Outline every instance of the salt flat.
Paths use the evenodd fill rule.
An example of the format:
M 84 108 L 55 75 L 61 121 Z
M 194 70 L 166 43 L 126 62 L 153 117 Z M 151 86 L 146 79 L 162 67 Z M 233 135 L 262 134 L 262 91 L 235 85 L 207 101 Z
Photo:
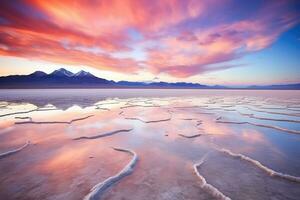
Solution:
M 298 199 L 300 192 L 300 92 L 296 91 L 180 90 L 128 90 L 83 89 L 62 91 L 58 90 L 0 90 L 0 156 L 0 195 L 1 199 L 133 199 L 267 199 L 271 196 L 275 199 Z

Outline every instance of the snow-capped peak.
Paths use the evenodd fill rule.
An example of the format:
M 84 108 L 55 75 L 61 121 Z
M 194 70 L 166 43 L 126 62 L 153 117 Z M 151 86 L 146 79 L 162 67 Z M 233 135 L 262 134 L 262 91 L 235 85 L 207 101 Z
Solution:
M 59 68 L 61 69 L 56 70 L 50 74 L 57 76 L 66 76 L 70 77 L 74 75 L 73 73 L 63 68 Z
M 79 77 L 86 76 L 94 76 L 90 73 L 82 70 L 80 71 L 75 74 L 74 75 L 74 76 L 78 77 L 81 76 Z

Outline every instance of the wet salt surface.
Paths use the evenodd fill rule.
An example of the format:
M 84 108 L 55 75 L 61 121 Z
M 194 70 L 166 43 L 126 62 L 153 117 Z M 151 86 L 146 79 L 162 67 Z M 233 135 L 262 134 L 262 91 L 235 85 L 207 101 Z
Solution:
M 250 91 L 206 90 L 47 90 L 43 92 L 36 90 L 0 90 L 0 153 L 1 157 L 0 162 L 0 199 L 144 199 L 298 199 L 300 193 L 299 181 L 300 173 L 300 93 L 296 91 Z

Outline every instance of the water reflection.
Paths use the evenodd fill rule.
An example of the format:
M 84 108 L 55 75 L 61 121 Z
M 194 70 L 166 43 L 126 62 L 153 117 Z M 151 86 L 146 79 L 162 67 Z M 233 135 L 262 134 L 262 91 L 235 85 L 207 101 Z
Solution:
M 284 199 L 284 193 L 290 192 L 289 199 L 297 199 L 298 192 L 293 191 L 294 183 L 287 182 L 280 184 L 267 174 L 261 173 L 253 166 L 219 153 L 216 148 L 225 148 L 249 157 L 276 171 L 300 177 L 300 144 L 299 135 L 267 127 L 275 126 L 290 130 L 300 130 L 300 116 L 297 116 L 300 99 L 299 92 L 276 92 L 272 91 L 261 93 L 235 91 L 231 93 L 224 91 L 185 91 L 179 94 L 178 91 L 168 91 L 163 94 L 158 91 L 140 92 L 134 96 L 134 92 L 123 90 L 118 95 L 116 90 L 109 95 L 109 91 L 99 94 L 100 90 L 84 91 L 86 97 L 74 91 L 65 93 L 61 91 L 51 90 L 46 96 L 40 95 L 34 91 L 17 91 L 18 94 L 10 92 L 1 97 L 0 110 L 0 151 L 5 152 L 14 149 L 29 140 L 31 144 L 13 155 L 0 160 L 0 170 L 7 172 L 0 175 L 0 197 L 6 199 L 14 199 L 23 197 L 29 199 L 82 199 L 94 185 L 119 172 L 131 158 L 127 155 L 114 151 L 111 147 L 131 149 L 139 155 L 139 161 L 132 174 L 106 192 L 104 199 L 144 199 L 148 197 L 155 199 L 171 198 L 198 199 L 209 199 L 213 198 L 200 187 L 199 181 L 193 172 L 193 164 L 198 162 L 206 152 L 210 152 L 206 164 L 198 170 L 213 184 L 230 197 L 232 191 L 232 198 L 238 198 L 237 194 L 244 193 L 243 198 L 258 199 L 263 198 L 277 187 L 281 187 L 276 195 L 277 199 Z M 249 192 L 243 193 L 245 185 L 262 188 L 257 193 Z M 241 124 L 217 123 L 220 118 L 224 120 L 239 122 L 247 121 L 254 124 Z M 234 173 L 247 177 L 240 180 L 233 179 L 227 180 Z M 263 180 L 267 180 L 270 185 L 266 189 Z M 277 121 L 271 119 L 282 119 L 291 121 Z M 265 127 L 252 125 L 262 123 Z M 255 179 L 252 175 L 258 175 L 260 179 Z M 226 181 L 228 187 L 220 183 Z M 73 140 L 77 138 L 86 138 L 83 140 Z M 133 191 L 137 191 L 136 195 L 132 196 Z

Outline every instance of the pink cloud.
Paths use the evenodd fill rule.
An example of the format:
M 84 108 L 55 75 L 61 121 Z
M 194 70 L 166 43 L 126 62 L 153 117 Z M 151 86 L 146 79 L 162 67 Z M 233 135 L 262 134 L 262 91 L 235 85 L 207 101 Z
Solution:
M 299 16 L 291 15 L 284 16 L 279 18 L 278 20 L 275 14 L 273 17 L 268 14 L 267 16 L 260 16 L 256 19 L 246 20 L 242 20 L 237 22 L 219 25 L 204 29 L 197 29 L 192 32 L 183 32 L 178 36 L 174 36 L 162 38 L 159 40 L 160 46 L 157 48 L 148 49 L 149 59 L 148 64 L 154 74 L 165 73 L 177 77 L 187 77 L 205 72 L 226 69 L 234 66 L 230 64 L 226 64 L 226 62 L 232 61 L 249 53 L 261 50 L 266 48 L 273 44 L 280 35 L 299 22 Z M 210 67 L 215 64 L 221 64 L 223 67 Z M 277 20 L 275 25 L 273 20 Z
M 124 73 L 135 73 L 140 70 L 149 71 L 155 74 L 165 73 L 177 77 L 187 77 L 207 72 L 231 68 L 237 66 L 228 63 L 252 52 L 264 49 L 273 44 L 280 35 L 299 22 L 299 13 L 290 10 L 293 1 L 271 1 L 241 18 L 234 16 L 234 10 L 230 16 L 224 14 L 229 4 L 237 4 L 241 3 L 228 0 L 206 0 L 202 1 L 194 0 L 166 0 L 162 1 L 158 0 L 149 1 L 145 0 L 97 0 L 92 2 L 68 0 L 64 1 L 54 0 L 29 0 L 27 1 L 5 1 L 0 9 L 0 55 L 16 56 L 28 58 L 39 59 L 66 64 L 85 65 L 99 69 Z M 128 58 L 113 56 L 117 53 L 130 52 L 135 50 L 137 46 L 141 46 L 139 50 L 146 55 L 142 64 L 133 52 Z M 129 32 L 132 28 L 141 37 L 139 41 L 134 40 L 135 35 Z
M 129 27 L 133 27 L 143 31 L 158 31 L 164 27 L 176 24 L 186 19 L 194 18 L 200 15 L 205 6 L 204 1 L 202 2 L 195 0 L 188 0 L 184 2 L 179 0 L 166 0 L 162 1 L 158 0 L 151 1 L 145 0 L 111 0 L 107 1 L 103 0 L 94 1 L 91 3 L 87 3 L 84 1 L 78 1 L 68 0 L 64 1 L 54 0 L 49 1 L 39 0 L 32 0 L 32 5 L 48 15 L 52 22 L 60 26 L 64 26 L 69 29 L 73 29 L 94 36 L 98 36 L 103 34 L 122 31 Z

